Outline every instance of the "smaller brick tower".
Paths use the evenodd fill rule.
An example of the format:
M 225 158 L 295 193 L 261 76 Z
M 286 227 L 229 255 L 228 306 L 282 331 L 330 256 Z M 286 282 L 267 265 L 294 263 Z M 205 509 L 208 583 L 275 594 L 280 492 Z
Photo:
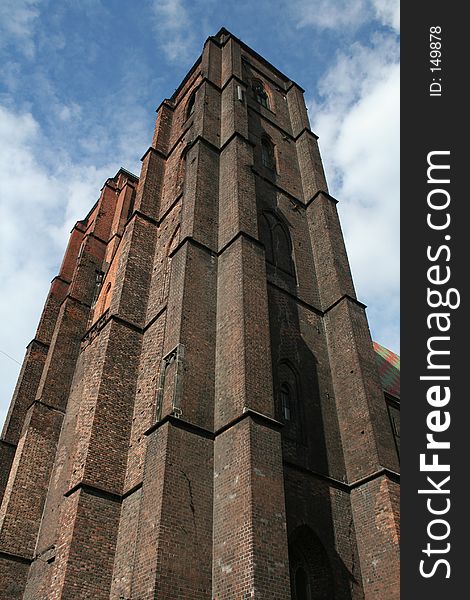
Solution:
M 122 169 L 106 182 L 94 207 L 73 229 L 59 275 L 53 281 L 35 338 L 29 345 L 1 440 L 0 593 L 1 600 L 149 600 L 157 598 L 168 600 L 395 600 L 399 598 L 398 507 L 398 392 L 395 357 L 371 341 L 363 305 L 356 299 L 334 199 L 328 193 L 315 134 L 310 130 L 302 89 L 224 28 L 206 42 L 201 56 L 173 95 L 160 105 L 152 144 L 144 154 L 140 178 Z

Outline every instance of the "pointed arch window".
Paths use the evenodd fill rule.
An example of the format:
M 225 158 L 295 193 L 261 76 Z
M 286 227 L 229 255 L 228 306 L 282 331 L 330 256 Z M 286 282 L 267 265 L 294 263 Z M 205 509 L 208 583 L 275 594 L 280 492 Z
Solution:
M 269 109 L 269 100 L 268 95 L 262 82 L 255 78 L 252 82 L 252 89 L 255 100 L 261 105 Z
M 275 172 L 276 168 L 275 156 L 274 147 L 273 143 L 266 137 L 263 137 L 261 141 L 261 154 L 262 162 L 263 166 L 270 170 L 270 171 Z
M 271 264 L 276 266 L 280 271 L 289 275 L 295 278 L 295 273 L 294 262 L 292 256 L 292 244 L 287 226 L 272 212 L 265 212 L 260 215 L 259 226 L 260 241 L 264 244 L 266 261 Z
M 266 261 L 272 264 L 274 263 L 273 248 L 272 240 L 271 225 L 265 213 L 260 216 L 260 241 L 264 244 L 265 250 L 265 255 Z
M 289 542 L 289 558 L 291 578 L 292 600 L 332 600 L 336 597 L 333 573 L 327 552 L 320 539 L 308 525 L 301 525 L 291 534 Z
M 193 91 L 190 96 L 186 106 L 186 117 L 187 119 L 191 116 L 193 115 L 195 108 L 195 103 L 196 93 L 197 92 Z
M 299 375 L 294 366 L 288 359 L 282 359 L 278 365 L 276 372 L 277 405 L 276 410 L 279 420 L 284 423 L 283 434 L 283 438 L 291 440 L 298 444 L 304 444 L 305 440 L 303 423 L 304 419 L 304 408 L 301 403 L 302 397 Z
M 290 388 L 287 383 L 283 383 L 280 388 L 281 404 L 282 412 L 283 416 L 286 421 L 290 421 L 292 416 L 292 396 Z
M 274 226 L 272 230 L 273 249 L 276 260 L 276 265 L 281 269 L 290 275 L 294 275 L 293 263 L 291 253 L 291 248 L 290 239 L 284 227 L 279 223 Z

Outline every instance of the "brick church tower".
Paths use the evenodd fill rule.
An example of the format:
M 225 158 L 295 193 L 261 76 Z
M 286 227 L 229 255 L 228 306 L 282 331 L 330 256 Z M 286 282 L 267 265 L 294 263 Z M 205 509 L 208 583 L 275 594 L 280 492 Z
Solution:
M 302 89 L 225 29 L 205 42 L 202 54 L 174 94 L 160 105 L 152 144 L 144 155 L 140 179 L 123 169 L 105 182 L 96 205 L 73 229 L 59 275 L 54 277 L 35 338 L 29 345 L 1 440 L 0 599 L 227 600 L 386 600 L 399 598 L 398 501 L 397 399 L 383 390 L 363 305 L 356 298 L 334 200 L 328 193 L 315 134 L 310 130 Z

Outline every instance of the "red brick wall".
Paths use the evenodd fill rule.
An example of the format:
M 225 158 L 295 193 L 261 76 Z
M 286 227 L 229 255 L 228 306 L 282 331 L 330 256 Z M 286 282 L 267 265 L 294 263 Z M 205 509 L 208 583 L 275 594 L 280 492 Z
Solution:
M 53 282 L 36 338 L 29 347 L 4 434 L 1 457 L 10 474 L 0 514 L 0 562 L 10 599 L 67 598 L 185 599 L 296 598 L 293 570 L 303 559 L 313 587 L 318 580 L 322 593 L 353 600 L 398 599 L 398 459 L 376 370 L 364 308 L 356 299 L 334 199 L 329 197 L 315 134 L 310 131 L 301 89 L 226 31 L 206 42 L 202 56 L 172 98 L 160 105 L 151 147 L 145 152 L 139 181 L 122 170 L 106 183 L 92 212 L 74 228 L 59 277 Z M 275 170 L 262 163 L 261 141 L 267 135 L 274 146 Z M 270 107 L 257 103 L 252 92 L 253 77 L 264 84 Z M 291 420 L 282 409 L 281 390 L 287 379 L 291 387 Z M 195 92 L 194 113 L 188 116 L 187 105 Z M 96 286 L 96 274 L 105 273 L 100 290 Z M 274 236 L 278 226 L 284 238 Z

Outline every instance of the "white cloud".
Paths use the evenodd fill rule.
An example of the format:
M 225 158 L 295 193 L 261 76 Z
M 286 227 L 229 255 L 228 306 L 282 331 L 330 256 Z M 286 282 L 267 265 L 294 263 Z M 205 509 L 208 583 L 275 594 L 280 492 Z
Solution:
M 0 180 L 0 267 L 2 275 L 0 302 L 0 314 L 8 317 L 3 319 L 0 334 L 0 349 L 21 363 L 25 347 L 33 337 L 51 278 L 55 275 L 68 238 L 68 234 L 75 221 L 84 217 L 97 197 L 100 188 L 107 177 L 114 175 L 117 165 L 108 165 L 98 169 L 68 161 L 55 171 L 48 169 L 42 162 L 42 149 L 44 141 L 41 129 L 30 113 L 20 113 L 0 106 L 0 162 L 2 166 L 2 176 Z M 3 420 L 20 367 L 4 355 L 0 353 L 0 422 Z
M 354 27 L 364 22 L 368 17 L 368 2 L 365 0 L 296 0 L 294 3 L 297 22 L 300 27 L 310 26 L 327 29 L 336 28 L 343 26 Z
M 74 102 L 73 102 L 68 105 L 63 105 L 58 108 L 57 112 L 57 116 L 60 121 L 68 121 L 73 118 L 77 118 L 81 116 L 82 111 L 81 106 Z
M 400 14 L 399 0 L 295 0 L 291 3 L 293 8 L 291 14 L 299 27 L 312 27 L 318 29 L 335 29 L 346 28 L 351 31 L 375 18 L 383 25 L 398 31 Z
M 359 298 L 371 307 L 370 314 L 373 337 L 393 350 L 398 351 L 399 247 L 399 77 L 398 48 L 396 38 L 376 36 L 372 47 L 356 44 L 351 46 L 349 54 L 342 53 L 320 83 L 321 100 L 309 103 L 313 130 L 320 135 L 320 143 L 331 193 L 340 200 L 339 208 L 350 261 Z
M 18 50 L 22 52 L 26 57 L 31 58 L 34 56 L 35 48 L 33 39 L 39 13 L 39 6 L 42 0 L 3 0 L 0 3 L 0 47 L 4 47 L 11 43 L 15 44 Z
M 196 57 L 197 51 L 195 44 L 195 37 L 188 11 L 184 4 L 183 0 L 153 0 L 152 7 L 154 17 L 154 27 L 157 38 L 157 42 L 162 50 L 170 61 L 183 64 L 194 57 Z
M 398 32 L 400 27 L 400 0 L 371 0 L 376 13 L 377 18 L 382 22 L 382 24 L 390 27 Z

